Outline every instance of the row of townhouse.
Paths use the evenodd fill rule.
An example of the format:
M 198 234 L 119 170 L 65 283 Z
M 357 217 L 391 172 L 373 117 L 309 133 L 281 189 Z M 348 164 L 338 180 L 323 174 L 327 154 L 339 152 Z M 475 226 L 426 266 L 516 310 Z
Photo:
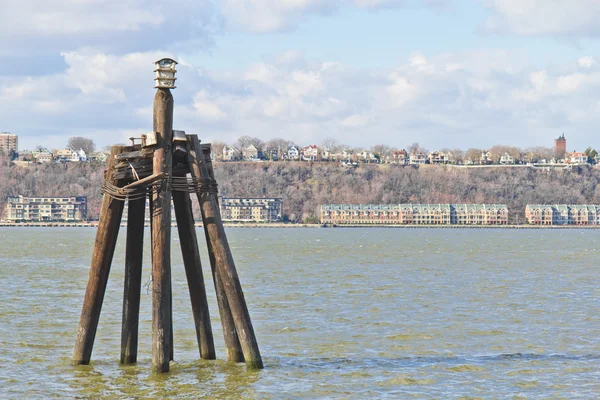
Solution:
M 109 154 L 103 151 L 95 152 L 89 155 L 82 149 L 76 150 L 65 148 L 67 149 L 53 150 L 52 152 L 48 150 L 29 151 L 25 150 L 18 153 L 17 160 L 23 162 L 49 163 L 54 162 L 81 162 L 96 161 L 104 163 L 108 159 Z
M 46 221 L 87 221 L 87 198 L 83 196 L 57 197 L 56 196 L 46 197 L 27 197 L 19 195 L 20 196 L 8 196 L 5 211 L 4 220 L 12 222 L 23 221 L 45 222 Z
M 527 205 L 525 211 L 527 223 L 534 225 L 600 225 L 600 205 L 563 205 Z
M 334 224 L 338 225 L 349 224 L 405 224 L 428 225 L 448 225 L 452 224 L 463 225 L 508 225 L 508 207 L 503 204 L 378 204 L 323 204 L 320 210 L 320 222 L 324 224 Z
M 283 203 L 281 198 L 243 198 L 219 197 L 219 203 L 222 220 L 228 222 L 273 222 L 282 220 L 282 205 Z

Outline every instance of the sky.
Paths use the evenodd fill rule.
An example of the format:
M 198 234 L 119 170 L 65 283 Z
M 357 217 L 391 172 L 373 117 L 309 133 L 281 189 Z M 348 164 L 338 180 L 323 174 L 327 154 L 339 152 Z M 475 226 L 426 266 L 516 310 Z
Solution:
M 600 146 L 600 64 L 600 0 L 219 0 L 0 0 L 4 12 L 0 26 L 0 131 L 19 134 L 19 149 L 32 149 L 38 145 L 52 149 L 65 147 L 70 136 L 91 137 L 99 147 L 128 141 L 152 129 L 153 61 L 168 56 L 179 61 L 175 97 L 174 128 L 199 135 L 203 142 L 221 141 L 232 144 L 243 134 L 262 139 L 284 138 L 300 145 L 317 144 L 330 137 L 347 146 L 369 148 L 377 143 L 403 149 L 416 141 L 429 150 L 448 148 L 486 148 L 496 145 L 552 147 L 554 139 L 564 132 L 569 151 Z

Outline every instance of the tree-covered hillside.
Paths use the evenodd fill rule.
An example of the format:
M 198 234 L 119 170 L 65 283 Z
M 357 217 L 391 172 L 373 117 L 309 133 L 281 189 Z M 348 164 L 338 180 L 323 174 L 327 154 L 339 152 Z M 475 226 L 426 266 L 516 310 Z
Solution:
M 566 171 L 542 171 L 525 168 L 488 168 L 466 169 L 439 166 L 403 167 L 392 165 L 362 165 L 357 168 L 345 168 L 333 163 L 274 162 L 250 163 L 215 163 L 215 172 L 221 195 L 232 197 L 282 197 L 284 201 L 284 218 L 293 221 L 314 222 L 318 216 L 318 205 L 326 203 L 506 203 L 509 207 L 512 219 L 516 221 L 517 215 L 522 222 L 525 205 L 529 203 L 600 203 L 600 171 L 584 167 Z M 100 189 L 103 178 L 104 165 L 89 163 L 31 165 L 27 167 L 12 166 L 6 159 L 0 159 L 0 204 L 3 212 L 5 196 L 21 194 L 27 196 L 61 196 L 84 195 L 88 197 L 88 214 L 91 219 L 97 219 L 101 200 Z

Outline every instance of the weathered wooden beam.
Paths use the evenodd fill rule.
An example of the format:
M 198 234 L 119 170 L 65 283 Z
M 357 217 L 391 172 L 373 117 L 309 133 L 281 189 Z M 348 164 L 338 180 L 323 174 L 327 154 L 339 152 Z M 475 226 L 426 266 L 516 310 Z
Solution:
M 172 315 L 171 292 L 171 271 L 170 254 L 171 232 L 171 194 L 165 181 L 156 184 L 152 193 L 151 212 L 152 236 L 152 333 L 152 366 L 154 373 L 169 372 L 169 364 L 172 354 Z M 157 144 L 155 148 L 153 159 L 153 174 L 165 173 L 171 176 L 172 168 L 172 154 L 171 150 L 173 111 L 173 98 L 169 89 L 158 89 L 154 98 L 153 119 L 154 130 L 157 135 Z
M 224 335 L 228 360 L 236 362 L 245 362 L 244 357 L 235 326 L 229 305 L 222 282 L 216 269 L 216 261 L 209 237 L 206 224 L 203 224 L 207 245 L 216 294 L 222 323 L 222 328 Z M 210 158 L 211 144 L 201 144 L 202 153 L 204 157 L 206 172 L 203 167 L 201 173 L 208 173 L 208 177 L 214 180 L 215 178 L 213 167 Z M 218 206 L 218 194 L 210 194 Z
M 143 158 L 147 158 L 152 159 L 154 151 L 154 147 L 146 147 L 139 150 L 120 154 L 120 155 L 116 156 L 116 159 L 120 161 L 123 160 Z
M 86 291 L 81 314 L 73 357 L 73 364 L 89 364 L 90 360 L 108 279 L 117 239 L 123 210 L 124 202 L 113 198 L 108 195 L 103 196 L 100 214 L 100 219 L 96 236 Z M 119 182 L 113 176 L 112 167 L 115 161 L 115 156 L 123 151 L 123 146 L 114 146 L 111 150 L 106 176 L 106 180 L 115 185 Z
M 132 168 L 152 168 L 153 164 L 152 159 L 147 159 L 139 158 L 141 159 L 128 160 L 120 161 L 115 164 L 114 168 L 116 172 L 123 170 L 127 170 Z
M 224 288 L 216 266 L 216 260 L 207 228 L 207 224 L 203 222 L 203 226 L 209 257 L 217 301 L 226 349 L 227 357 L 229 361 L 238 362 L 245 362 L 244 357 L 236 330 L 234 321 Z M 187 135 L 188 139 L 188 164 L 190 165 L 191 175 L 198 181 L 206 177 L 214 177 L 212 174 L 212 165 L 208 169 L 208 165 L 199 161 L 203 157 L 201 152 L 191 151 L 193 145 L 191 135 Z M 207 218 L 203 209 L 201 209 L 203 221 Z M 203 195 L 197 193 L 198 200 Z M 213 195 L 216 201 L 218 201 L 217 196 Z
M 167 177 L 167 174 L 163 172 L 160 173 L 152 175 L 131 183 L 119 189 L 121 190 L 119 191 L 123 191 L 137 187 L 141 185 L 148 184 L 158 181 L 158 180 L 163 179 Z
M 203 221 L 215 260 L 217 274 L 221 281 L 224 289 L 246 364 L 252 368 L 263 368 L 262 360 L 245 300 L 221 218 L 218 203 L 215 196 L 201 191 L 196 191 L 202 212 Z M 210 178 L 197 136 L 192 135 L 188 137 L 191 143 L 188 150 L 190 170 L 197 179 Z
M 144 229 L 146 197 L 135 200 L 130 200 L 128 205 L 127 228 L 126 250 L 125 259 L 125 273 L 124 286 L 120 362 L 123 364 L 132 364 L 137 362 L 138 337 L 140 298 L 142 273 Z
M 208 304 L 199 251 L 190 197 L 188 192 L 173 191 L 173 200 L 177 223 L 180 244 L 185 268 L 196 331 L 197 339 L 201 358 L 206 359 L 215 359 L 216 357 Z
M 140 167 L 136 167 L 136 176 L 133 172 L 129 166 L 124 167 L 119 169 L 114 172 L 114 176 L 120 180 L 123 180 L 127 182 L 133 182 L 147 177 L 153 175 L 153 169 L 151 163 L 146 166 Z M 189 170 L 187 165 L 173 165 L 172 170 L 173 174 L 186 174 Z

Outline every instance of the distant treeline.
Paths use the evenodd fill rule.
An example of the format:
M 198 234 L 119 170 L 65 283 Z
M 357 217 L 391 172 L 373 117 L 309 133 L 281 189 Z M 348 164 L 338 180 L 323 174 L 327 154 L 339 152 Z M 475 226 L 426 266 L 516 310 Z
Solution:
M 440 166 L 404 167 L 393 165 L 366 164 L 358 168 L 344 168 L 337 164 L 292 162 L 288 163 L 250 163 L 215 163 L 215 173 L 221 195 L 232 197 L 283 197 L 283 219 L 290 221 L 314 222 L 318 221 L 318 206 L 325 203 L 369 203 L 380 204 L 403 203 L 501 203 L 509 205 L 511 222 L 523 221 L 525 204 L 600 204 L 600 171 L 585 167 L 563 170 L 540 171 L 527 168 L 488 168 L 464 169 Z M 104 165 L 92 163 L 54 164 L 31 165 L 25 168 L 11 165 L 7 158 L 0 158 L 0 211 L 4 212 L 5 197 L 11 195 L 40 196 L 66 196 L 83 195 L 88 197 L 88 218 L 98 219 L 101 198 L 100 189 L 103 179 Z

